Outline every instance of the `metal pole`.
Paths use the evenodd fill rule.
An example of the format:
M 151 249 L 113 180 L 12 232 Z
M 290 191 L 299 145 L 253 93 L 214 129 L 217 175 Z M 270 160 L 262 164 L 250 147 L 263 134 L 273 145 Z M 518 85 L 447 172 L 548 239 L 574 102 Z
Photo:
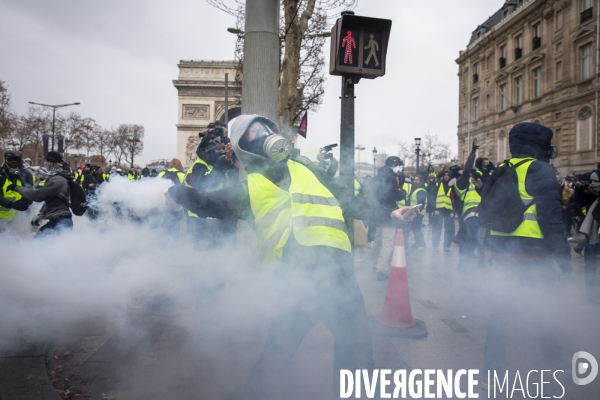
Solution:
M 52 140 L 51 151 L 54 151 L 55 149 L 55 116 L 56 108 L 53 108 L 53 113 L 52 132 Z
M 354 150 L 355 146 L 354 135 L 355 134 L 354 85 L 352 78 L 348 76 L 342 77 L 341 108 L 340 143 L 340 183 L 344 191 L 343 192 L 347 204 L 351 204 L 354 194 Z M 354 221 L 350 219 L 346 216 L 345 218 L 348 226 L 350 242 L 353 243 L 353 233 Z
M 419 157 L 420 149 L 418 146 L 416 149 L 416 174 L 419 174 Z
M 228 116 L 229 101 L 228 103 L 228 73 L 225 73 L 225 90 L 224 109 L 225 107 L 224 116 L 224 123 L 226 127 L 229 121 Z
M 244 64 L 242 88 L 242 114 L 259 114 L 277 122 L 280 51 L 279 26 L 279 0 L 246 0 L 245 36 L 244 41 Z

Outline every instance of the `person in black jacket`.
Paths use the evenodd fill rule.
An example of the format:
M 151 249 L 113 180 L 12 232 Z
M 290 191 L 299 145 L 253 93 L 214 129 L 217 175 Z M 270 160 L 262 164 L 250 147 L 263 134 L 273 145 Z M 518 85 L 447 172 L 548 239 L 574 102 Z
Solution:
M 7 151 L 4 155 L 4 161 L 0 168 L 0 232 L 11 229 L 18 211 L 26 211 L 32 202 L 22 197 L 12 186 L 24 186 L 20 174 L 23 164 L 21 157 L 16 155 L 13 151 Z
M 86 213 L 91 219 L 96 219 L 98 213 L 97 206 L 96 208 L 93 201 L 96 197 L 96 191 L 98 188 L 104 181 L 102 176 L 97 165 L 94 164 L 84 170 L 82 177 L 81 185 L 86 193 L 86 197 L 91 205 Z
M 388 279 L 390 265 L 389 260 L 393 250 L 396 232 L 397 227 L 390 218 L 391 213 L 398 208 L 398 202 L 406 199 L 407 194 L 405 190 L 400 189 L 400 167 L 402 163 L 401 159 L 396 156 L 391 156 L 386 159 L 385 165 L 378 169 L 375 179 L 374 177 L 370 184 L 369 202 L 371 211 L 369 219 L 369 229 L 376 229 L 375 238 L 373 249 L 373 259 L 376 260 L 374 268 L 377 274 L 377 279 L 381 281 Z
M 489 319 L 484 353 L 486 370 L 506 371 L 506 334 L 509 318 L 516 311 L 528 314 L 526 320 L 532 322 L 539 332 L 543 360 L 549 370 L 561 364 L 563 355 L 555 322 L 553 298 L 557 264 L 567 277 L 573 270 L 570 264 L 571 250 L 567 240 L 562 219 L 561 202 L 554 169 L 548 161 L 556 155 L 556 148 L 551 145 L 553 133 L 549 128 L 535 123 L 519 123 L 512 128 L 509 135 L 509 144 L 512 157 L 509 161 L 513 166 L 526 159 L 516 170 L 519 183 L 519 191 L 522 201 L 528 206 L 523 216 L 523 221 L 516 230 L 510 233 L 491 232 L 489 245 L 491 250 L 495 276 L 493 288 L 497 291 L 495 304 Z M 499 209 L 498 218 L 513 211 Z

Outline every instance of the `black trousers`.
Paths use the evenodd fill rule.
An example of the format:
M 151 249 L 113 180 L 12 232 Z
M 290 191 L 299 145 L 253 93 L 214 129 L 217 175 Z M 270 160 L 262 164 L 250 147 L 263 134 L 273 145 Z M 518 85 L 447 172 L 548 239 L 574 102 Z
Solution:
M 226 399 L 264 400 L 264 393 L 270 385 L 276 383 L 284 373 L 305 336 L 317 323 L 322 322 L 329 330 L 334 338 L 334 396 L 339 396 L 339 381 L 340 369 L 373 369 L 372 346 L 369 324 L 362 294 L 354 275 L 353 260 L 349 253 L 341 251 L 328 252 L 315 257 L 320 252 L 312 252 L 306 247 L 296 246 L 298 252 L 294 258 L 302 258 L 302 261 L 287 261 L 274 272 L 275 285 L 281 288 L 278 312 L 272 319 L 267 338 L 259 363 L 250 374 Z
M 600 259 L 595 257 L 600 256 L 600 244 L 593 244 L 593 245 L 588 242 L 585 247 L 584 254 L 585 265 L 584 268 L 584 275 L 586 291 L 586 296 L 589 300 L 593 300 L 595 296 L 594 290 L 595 288 L 597 268 L 600 263 Z

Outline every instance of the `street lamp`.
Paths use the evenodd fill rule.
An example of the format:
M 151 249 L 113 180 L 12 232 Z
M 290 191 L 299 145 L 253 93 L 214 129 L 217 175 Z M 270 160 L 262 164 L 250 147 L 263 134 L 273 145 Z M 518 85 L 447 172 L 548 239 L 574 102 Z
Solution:
M 373 157 L 373 176 L 377 175 L 376 174 L 376 166 L 377 154 L 378 152 L 375 146 L 373 150 L 372 149 Z
M 362 150 L 365 150 L 365 147 L 362 145 L 357 145 L 356 147 L 355 145 L 355 150 L 358 150 L 358 178 L 360 178 L 360 172 L 361 168 L 360 163 L 360 155 Z
M 57 105 L 50 105 L 39 103 L 31 102 L 30 100 L 29 104 L 35 105 L 39 105 L 45 107 L 52 108 L 53 110 L 52 132 L 52 142 L 51 151 L 55 151 L 55 114 L 57 109 L 69 106 L 76 105 L 80 105 L 80 103 L 79 102 L 67 104 Z
M 419 162 L 420 150 L 421 138 L 414 138 L 416 147 L 415 149 L 416 155 L 416 174 L 419 174 Z

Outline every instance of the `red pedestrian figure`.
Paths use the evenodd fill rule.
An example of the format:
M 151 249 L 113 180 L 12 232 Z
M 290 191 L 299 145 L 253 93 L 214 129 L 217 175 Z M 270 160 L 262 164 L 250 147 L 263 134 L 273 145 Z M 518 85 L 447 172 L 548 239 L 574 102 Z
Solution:
M 347 35 L 342 41 L 342 47 L 345 48 L 344 63 L 347 64 L 351 64 L 353 63 L 352 56 L 352 49 L 357 47 L 356 42 L 352 35 L 352 31 L 348 30 L 350 31 L 347 31 Z

